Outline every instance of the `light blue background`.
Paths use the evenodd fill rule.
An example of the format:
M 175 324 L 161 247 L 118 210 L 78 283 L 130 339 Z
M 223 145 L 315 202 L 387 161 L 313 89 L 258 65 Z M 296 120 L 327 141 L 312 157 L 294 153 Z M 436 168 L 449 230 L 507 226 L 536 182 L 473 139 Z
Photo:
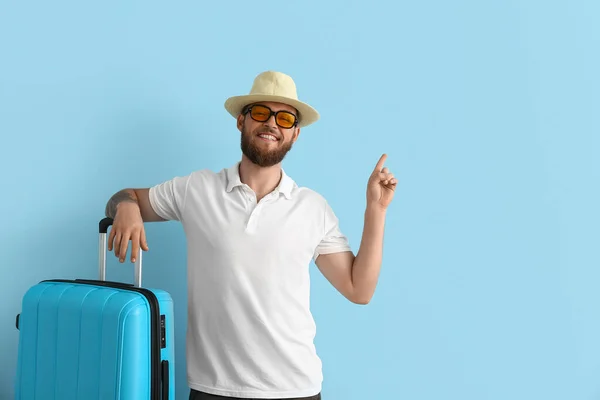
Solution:
M 305 130 L 283 166 L 294 179 L 322 193 L 331 203 L 356 251 L 361 238 L 367 178 L 382 152 L 389 153 L 388 165 L 401 181 L 387 219 L 384 260 L 380 283 L 372 303 L 364 308 L 345 301 L 317 272 L 313 264 L 313 311 L 318 324 L 317 346 L 325 365 L 324 399 L 497 400 L 591 400 L 600 397 L 600 118 L 600 7 L 598 1 L 475 1 L 369 2 L 129 1 L 79 2 L 77 1 L 0 2 L 0 163 L 2 228 L 0 232 L 0 399 L 12 398 L 18 334 L 13 322 L 22 296 L 29 286 L 48 278 L 95 278 L 97 269 L 97 224 L 109 196 L 123 187 L 143 187 L 202 168 L 217 170 L 234 164 L 240 157 L 239 134 L 222 104 L 228 96 L 247 92 L 255 75 L 270 68 L 293 75 L 301 97 L 321 111 L 323 120 Z M 150 250 L 144 257 L 144 284 L 171 291 L 176 303 L 178 399 L 187 399 L 184 356 L 185 300 L 185 242 L 177 223 L 147 225 Z M 132 266 L 121 266 L 110 257 L 109 278 L 131 279 Z

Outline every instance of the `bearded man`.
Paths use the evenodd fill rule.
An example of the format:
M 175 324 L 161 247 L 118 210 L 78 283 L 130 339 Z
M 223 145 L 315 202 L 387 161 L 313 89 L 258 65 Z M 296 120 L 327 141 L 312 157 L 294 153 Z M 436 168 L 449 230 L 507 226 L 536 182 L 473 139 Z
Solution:
M 249 94 L 231 97 L 225 103 L 225 109 L 237 120 L 237 128 L 241 133 L 241 161 L 218 172 L 203 169 L 158 184 L 149 188 L 123 189 L 110 198 L 106 207 L 106 216 L 114 220 L 107 247 L 124 263 L 130 241 L 132 263 L 140 250 L 149 250 L 143 224 L 147 222 L 174 220 L 182 223 L 187 241 L 188 320 L 186 354 L 190 400 L 229 399 L 321 399 L 322 381 L 322 365 L 313 342 L 316 330 L 309 306 L 309 265 L 312 260 L 324 276 L 348 300 L 358 304 L 367 304 L 373 295 L 379 277 L 386 210 L 393 197 L 397 181 L 384 165 L 385 154 L 378 160 L 367 184 L 363 235 L 359 250 L 355 256 L 339 226 L 337 217 L 324 197 L 309 188 L 299 186 L 284 171 L 281 164 L 304 128 L 317 121 L 320 115 L 313 107 L 298 99 L 295 83 L 289 75 L 268 70 L 256 77 Z

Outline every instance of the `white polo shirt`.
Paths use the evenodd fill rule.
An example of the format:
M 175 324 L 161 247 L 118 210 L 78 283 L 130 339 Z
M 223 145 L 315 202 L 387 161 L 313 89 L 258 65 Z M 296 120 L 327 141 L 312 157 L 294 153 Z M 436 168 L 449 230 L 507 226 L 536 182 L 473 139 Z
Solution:
M 279 186 L 257 204 L 254 192 L 240 181 L 238 164 L 217 173 L 207 170 L 196 171 L 187 176 L 175 178 L 150 188 L 150 202 L 156 213 L 166 219 L 181 221 L 186 235 L 188 256 L 188 294 L 187 365 L 188 383 L 191 388 L 222 396 L 253 398 L 288 398 L 312 396 L 321 391 L 322 379 L 321 362 L 314 347 L 315 325 L 310 309 L 309 294 L 310 290 L 309 267 L 311 260 L 322 254 L 351 250 L 347 239 L 340 231 L 337 218 L 325 199 L 316 192 L 297 185 L 284 171 Z

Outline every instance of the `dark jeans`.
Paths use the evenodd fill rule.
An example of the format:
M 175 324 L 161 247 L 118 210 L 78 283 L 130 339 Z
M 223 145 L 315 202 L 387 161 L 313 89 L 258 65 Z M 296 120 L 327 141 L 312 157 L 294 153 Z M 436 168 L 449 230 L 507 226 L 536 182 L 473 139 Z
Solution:
M 189 400 L 225 400 L 229 399 L 234 400 L 259 400 L 257 399 L 244 399 L 229 397 L 227 397 L 200 392 L 193 389 L 190 392 Z M 308 397 L 288 399 L 279 399 L 282 400 L 321 400 L 321 394 L 316 394 L 318 395 Z

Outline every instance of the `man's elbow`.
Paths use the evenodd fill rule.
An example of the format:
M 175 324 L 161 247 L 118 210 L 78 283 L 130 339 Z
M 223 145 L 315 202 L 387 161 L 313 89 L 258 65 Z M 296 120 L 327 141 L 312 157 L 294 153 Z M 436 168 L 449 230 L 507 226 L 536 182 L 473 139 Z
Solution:
M 359 305 L 365 305 L 369 304 L 372 298 L 372 295 L 354 295 L 349 298 L 349 300 L 353 303 Z

